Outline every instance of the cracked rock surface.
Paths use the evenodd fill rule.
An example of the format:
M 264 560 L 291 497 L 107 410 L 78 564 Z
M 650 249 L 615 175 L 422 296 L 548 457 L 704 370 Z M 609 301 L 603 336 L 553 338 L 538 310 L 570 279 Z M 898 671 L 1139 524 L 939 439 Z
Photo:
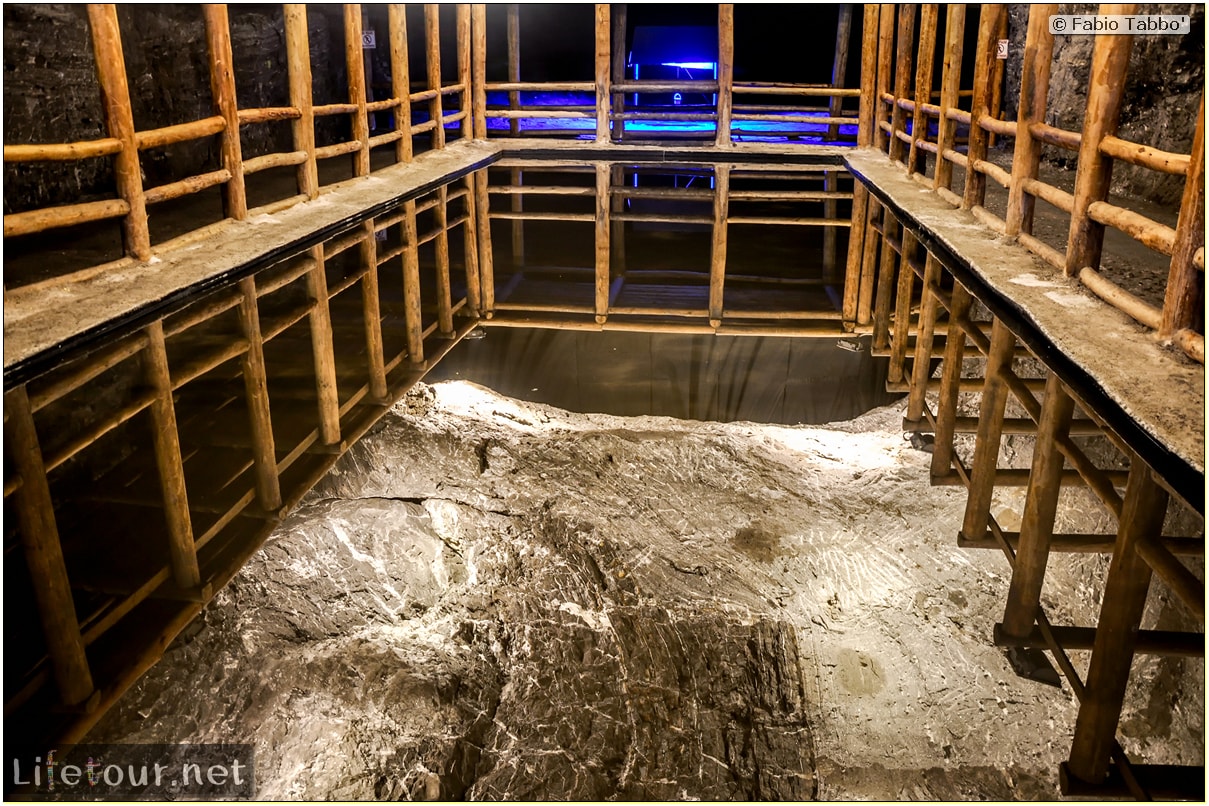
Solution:
M 990 638 L 1007 592 L 1009 571 L 1002 555 L 956 548 L 965 493 L 928 485 L 928 456 L 904 441 L 894 405 L 832 427 L 723 424 L 577 414 L 504 398 L 471 383 L 418 387 L 336 465 L 239 574 L 92 733 L 90 742 L 251 742 L 255 747 L 259 799 L 595 800 L 1025 800 L 1058 798 L 1057 769 L 1068 753 L 1076 708 L 1070 691 L 1017 677 Z M 1172 699 L 1162 741 L 1139 730 L 1150 760 L 1180 761 L 1202 752 L 1203 690 Z M 1143 725 L 1156 695 L 1133 692 L 1124 718 Z M 1165 672 L 1172 681 L 1203 673 L 1203 662 L 1174 660 Z M 1057 595 L 1048 612 L 1055 623 L 1083 617 Z

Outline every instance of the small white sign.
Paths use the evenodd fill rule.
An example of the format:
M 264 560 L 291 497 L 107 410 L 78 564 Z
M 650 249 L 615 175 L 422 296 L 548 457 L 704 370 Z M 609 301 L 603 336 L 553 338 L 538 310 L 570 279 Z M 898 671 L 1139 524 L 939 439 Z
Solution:
M 1009 40 L 1003 39 L 997 41 L 997 59 L 1002 60 L 1008 59 L 1009 55 Z
M 376 49 L 376 34 L 374 30 L 370 29 L 371 30 L 363 30 L 361 36 L 363 49 Z

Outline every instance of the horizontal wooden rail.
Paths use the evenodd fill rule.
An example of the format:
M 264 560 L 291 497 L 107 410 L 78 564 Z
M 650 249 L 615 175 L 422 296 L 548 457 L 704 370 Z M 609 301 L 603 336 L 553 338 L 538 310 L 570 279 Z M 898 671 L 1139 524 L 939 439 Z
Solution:
M 1041 142 L 1073 151 L 1078 151 L 1082 141 L 1082 133 L 1060 129 L 1040 122 L 1034 122 L 1029 127 L 1029 132 L 1032 137 Z
M 1190 155 L 1169 152 L 1127 141 L 1109 134 L 1100 142 L 1100 151 L 1106 155 L 1139 166 L 1170 174 L 1183 176 L 1187 174 L 1191 159 Z
M 120 141 L 114 138 L 104 138 L 99 140 L 60 144 L 5 145 L 3 151 L 3 159 L 5 163 L 19 163 L 49 161 L 73 161 L 113 155 L 121 151 L 122 146 Z
M 1173 228 L 1158 223 L 1136 212 L 1101 201 L 1091 202 L 1088 208 L 1088 215 L 1093 221 L 1116 228 L 1146 246 L 1168 256 L 1173 252 L 1176 234 Z
M 220 116 L 213 116 L 195 121 L 139 132 L 134 137 L 139 150 L 164 147 L 186 141 L 215 135 L 224 131 L 226 127 L 225 119 Z
M 153 204 L 177 198 L 223 184 L 231 180 L 232 174 L 226 169 L 220 169 L 209 173 L 187 178 L 179 181 L 147 189 L 145 193 L 145 200 L 147 204 Z
M 1162 311 L 1143 301 L 1117 285 L 1089 267 L 1083 267 L 1078 276 L 1080 281 L 1098 297 L 1150 328 L 1158 330 L 1162 320 Z
M 125 216 L 130 212 L 130 206 L 125 200 L 115 199 L 80 203 L 4 215 L 4 237 L 13 237 L 80 224 Z
M 269 122 L 295 120 L 301 117 L 301 111 L 295 107 L 272 107 L 270 108 L 244 109 L 238 110 L 237 114 L 240 124 L 260 124 Z

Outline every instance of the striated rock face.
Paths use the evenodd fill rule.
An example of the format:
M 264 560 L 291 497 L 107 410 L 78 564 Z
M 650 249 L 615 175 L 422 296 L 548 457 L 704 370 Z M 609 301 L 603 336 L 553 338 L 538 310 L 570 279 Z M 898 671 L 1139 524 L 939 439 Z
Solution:
M 927 484 L 928 455 L 913 451 L 896 428 L 901 412 L 890 407 L 837 427 L 788 427 L 580 415 L 504 398 L 468 383 L 420 386 L 337 465 L 191 628 L 88 738 L 97 741 L 154 742 L 242 741 L 255 744 L 258 797 L 266 799 L 594 800 L 1047 799 L 1057 796 L 1057 764 L 1066 758 L 1076 708 L 1069 691 L 1016 677 L 989 639 L 1008 587 L 1004 558 L 954 548 L 965 495 Z M 1177 710 L 1165 734 L 1199 736 L 1198 715 Z M 1071 622 L 1057 596 L 1050 618 Z

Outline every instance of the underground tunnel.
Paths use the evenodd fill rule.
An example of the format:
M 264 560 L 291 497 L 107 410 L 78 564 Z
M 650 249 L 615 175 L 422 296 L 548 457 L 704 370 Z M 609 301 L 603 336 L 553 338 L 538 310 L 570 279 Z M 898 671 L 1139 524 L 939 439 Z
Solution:
M 1204 800 L 1204 7 L 1200 5 L 719 4 L 135 5 L 4 4 L 5 799 L 524 800 Z M 181 772 L 166 784 L 135 780 L 138 764 Z M 87 790 L 80 769 L 106 759 Z

